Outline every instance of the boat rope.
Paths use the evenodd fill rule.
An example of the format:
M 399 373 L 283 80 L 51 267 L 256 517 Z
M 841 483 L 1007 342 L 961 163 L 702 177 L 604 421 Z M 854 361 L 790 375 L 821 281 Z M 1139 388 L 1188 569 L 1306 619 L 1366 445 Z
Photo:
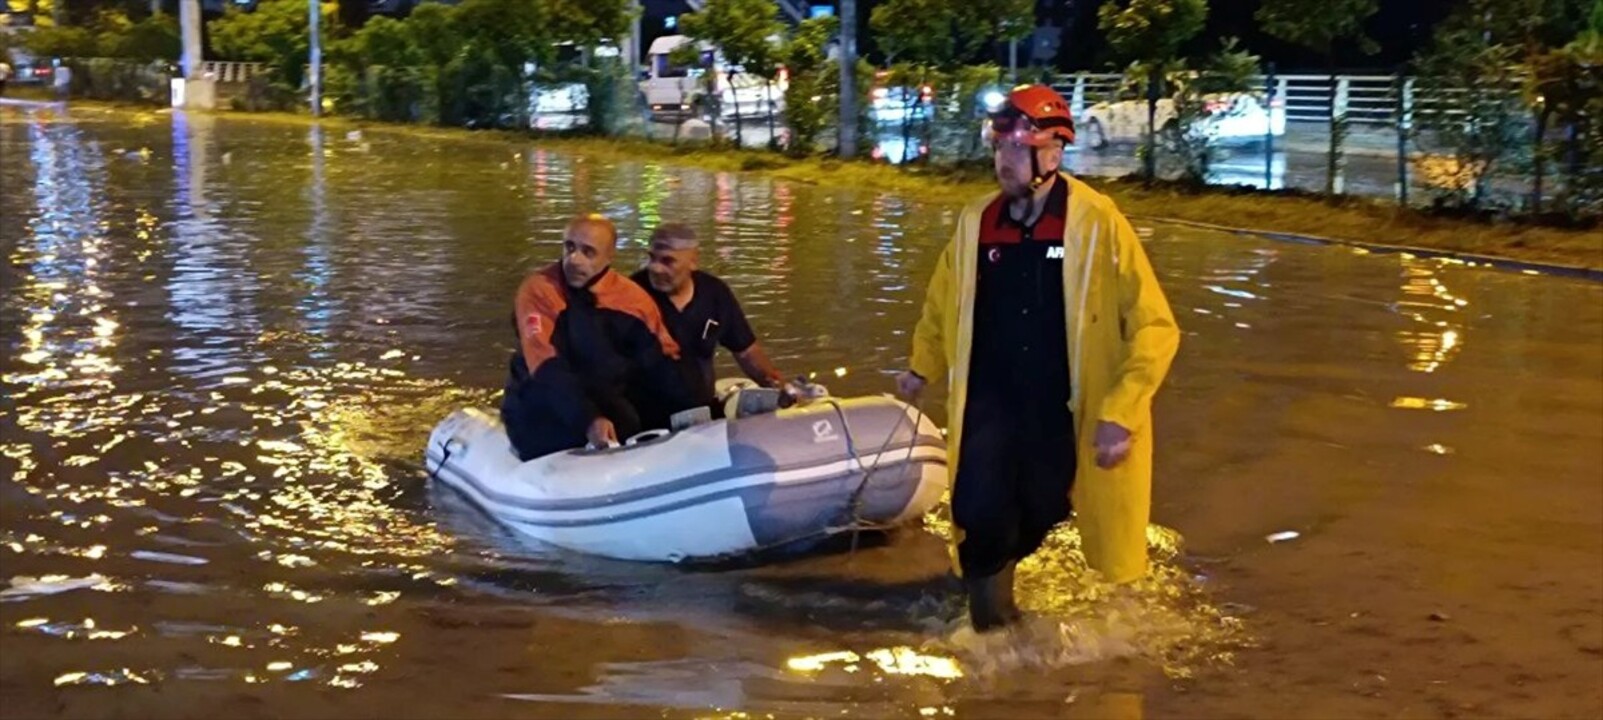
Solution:
M 442 452 L 442 458 L 432 471 L 429 471 L 429 479 L 434 482 L 439 482 L 439 474 L 444 468 L 453 452 L 449 441 L 439 445 Z M 425 470 L 427 465 L 425 461 Z
M 855 555 L 861 531 L 880 529 L 886 525 L 867 522 L 862 517 L 863 496 L 875 472 L 880 470 L 890 447 L 903 425 L 910 417 L 913 421 L 912 434 L 908 443 L 907 456 L 899 463 L 905 473 L 918 444 L 918 430 L 924 416 L 920 403 L 911 405 L 912 414 L 908 413 L 906 408 L 902 409 L 897 422 L 890 430 L 875 456 L 872 465 L 866 465 L 857 450 L 847 416 L 839 402 L 832 398 L 825 398 L 826 402 L 834 408 L 841 423 L 850 456 L 865 472 L 848 500 L 847 507 L 849 511 L 849 527 L 852 533 L 850 552 Z
M 865 472 L 848 501 L 849 514 L 846 523 L 830 525 L 820 529 L 801 533 L 795 536 L 782 538 L 721 558 L 727 560 L 748 557 L 815 537 L 826 537 L 849 531 L 852 535 L 850 551 L 854 555 L 858 546 L 860 534 L 865 531 L 888 531 L 898 526 L 891 523 L 877 523 L 864 520 L 862 516 L 862 497 L 874 472 L 879 470 L 890 446 L 903 424 L 912 419 L 914 423 L 907 454 L 901 464 L 906 467 L 917 447 L 917 430 L 925 416 L 920 404 L 911 404 L 912 413 L 902 410 L 900 418 L 890 431 L 872 465 L 866 465 L 858 453 L 844 408 L 834 398 L 822 398 L 821 402 L 827 403 L 837 412 L 850 456 Z M 718 563 L 718 559 L 703 559 L 702 562 Z

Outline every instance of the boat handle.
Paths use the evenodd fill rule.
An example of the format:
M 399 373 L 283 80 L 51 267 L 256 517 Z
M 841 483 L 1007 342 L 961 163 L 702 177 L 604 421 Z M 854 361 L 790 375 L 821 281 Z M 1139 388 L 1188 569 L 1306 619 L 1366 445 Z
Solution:
M 653 429 L 641 432 L 627 439 L 625 443 L 625 447 L 631 447 L 644 442 L 648 442 L 666 437 L 672 433 L 664 429 Z

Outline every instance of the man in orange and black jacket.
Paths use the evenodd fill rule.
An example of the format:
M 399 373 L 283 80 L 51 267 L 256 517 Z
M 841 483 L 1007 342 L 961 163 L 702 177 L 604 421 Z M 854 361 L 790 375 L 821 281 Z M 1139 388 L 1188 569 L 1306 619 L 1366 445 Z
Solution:
M 616 250 L 617 232 L 612 223 L 597 214 L 575 218 L 565 230 L 562 260 L 529 275 L 519 287 L 514 302 L 519 348 L 512 356 L 500 415 L 515 449 L 523 460 L 584 445 L 615 443 L 644 429 L 666 427 L 671 414 L 696 405 L 696 393 L 679 358 L 680 350 L 666 328 L 655 302 L 638 285 L 609 268 Z

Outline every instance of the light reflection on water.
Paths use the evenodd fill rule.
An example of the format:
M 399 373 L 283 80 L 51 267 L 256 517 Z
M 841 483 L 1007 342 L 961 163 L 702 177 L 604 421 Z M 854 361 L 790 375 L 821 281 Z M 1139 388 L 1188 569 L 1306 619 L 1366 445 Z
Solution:
M 7 162 L 0 168 L 1 342 L 0 547 L 7 575 L 105 576 L 95 587 L 0 604 L 6 644 L 40 659 L 7 684 L 29 688 L 214 682 L 267 687 L 298 682 L 412 698 L 412 712 L 515 698 L 565 707 L 582 703 L 759 712 L 952 715 L 966 700 L 1008 698 L 997 684 L 1129 656 L 1180 680 L 1227 665 L 1254 640 L 1183 555 L 1177 533 L 1153 526 L 1154 577 L 1118 592 L 1088 582 L 1076 534 L 1065 528 L 1020 569 L 1021 602 L 1035 619 L 1007 638 L 966 635 L 933 517 L 930 530 L 852 555 L 733 572 L 686 572 L 577 558 L 520 543 L 453 499 L 428 490 L 414 459 L 429 427 L 456 406 L 494 404 L 509 343 L 505 301 L 525 268 L 550 258 L 568 215 L 598 209 L 616 218 L 626 242 L 619 269 L 633 269 L 649 229 L 662 219 L 690 222 L 704 237 L 706 263 L 732 284 L 782 370 L 824 375 L 837 393 L 883 392 L 904 354 L 929 268 L 956 219 L 952 208 L 911 198 L 637 164 L 610 165 L 549 150 L 490 142 L 423 141 L 162 113 L 131 124 L 8 113 L 0 124 Z M 1291 429 L 1353 444 L 1355 429 L 1497 411 L 1500 401 L 1452 384 L 1452 372 L 1493 362 L 1504 372 L 1578 373 L 1576 364 L 1548 357 L 1475 354 L 1541 342 L 1597 342 L 1596 314 L 1553 327 L 1552 308 L 1596 305 L 1596 289 L 1469 270 L 1453 263 L 1141 228 L 1188 338 L 1163 404 L 1165 436 L 1196 442 L 1160 447 L 1158 496 L 1182 497 L 1172 478 L 1204 486 L 1218 463 L 1183 453 L 1230 440 L 1207 436 L 1210 413 L 1253 392 L 1271 430 L 1282 402 L 1347 403 L 1329 424 Z M 1457 463 L 1458 425 L 1430 425 L 1401 449 Z M 446 664 L 453 682 L 406 689 Z M 1208 516 L 1175 517 L 1160 504 L 1160 520 L 1182 529 Z M 95 647 L 118 647 L 118 662 L 98 658 Z

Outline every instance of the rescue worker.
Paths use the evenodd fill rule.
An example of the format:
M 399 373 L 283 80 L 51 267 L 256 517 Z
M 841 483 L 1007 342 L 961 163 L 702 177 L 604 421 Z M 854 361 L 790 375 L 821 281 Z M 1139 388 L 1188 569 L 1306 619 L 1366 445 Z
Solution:
M 1051 529 L 1074 513 L 1088 563 L 1111 583 L 1126 583 L 1146 574 L 1153 432 L 1149 408 L 1178 347 L 1179 330 L 1135 231 L 1109 198 L 1059 170 L 1064 148 L 1075 140 L 1072 119 L 1063 97 L 1045 85 L 1016 87 L 984 127 L 1000 189 L 965 207 L 953 239 L 938 260 L 915 332 L 909 369 L 897 376 L 900 394 L 914 401 L 930 381 L 947 385 L 955 559 L 968 595 L 971 624 L 980 632 L 1002 626 L 1018 617 L 1012 589 L 1015 564 L 1039 548 Z
M 694 393 L 678 362 L 680 350 L 668 332 L 655 303 L 639 286 L 609 268 L 616 251 L 617 233 L 612 223 L 597 214 L 575 218 L 565 229 L 562 259 L 526 277 L 516 293 L 513 312 L 520 346 L 512 355 L 501 411 L 508 435 L 521 458 L 527 459 L 588 444 L 595 446 L 614 444 L 644 429 L 667 427 L 669 415 L 694 405 Z
M 732 353 L 742 372 L 762 387 L 781 389 L 785 379 L 768 357 L 759 343 L 732 290 L 720 278 L 699 269 L 699 243 L 692 229 L 681 224 L 666 224 L 654 229 L 650 241 L 648 266 L 631 276 L 655 301 L 673 338 L 689 364 L 703 403 L 712 403 L 715 393 L 714 355 L 720 345 Z

